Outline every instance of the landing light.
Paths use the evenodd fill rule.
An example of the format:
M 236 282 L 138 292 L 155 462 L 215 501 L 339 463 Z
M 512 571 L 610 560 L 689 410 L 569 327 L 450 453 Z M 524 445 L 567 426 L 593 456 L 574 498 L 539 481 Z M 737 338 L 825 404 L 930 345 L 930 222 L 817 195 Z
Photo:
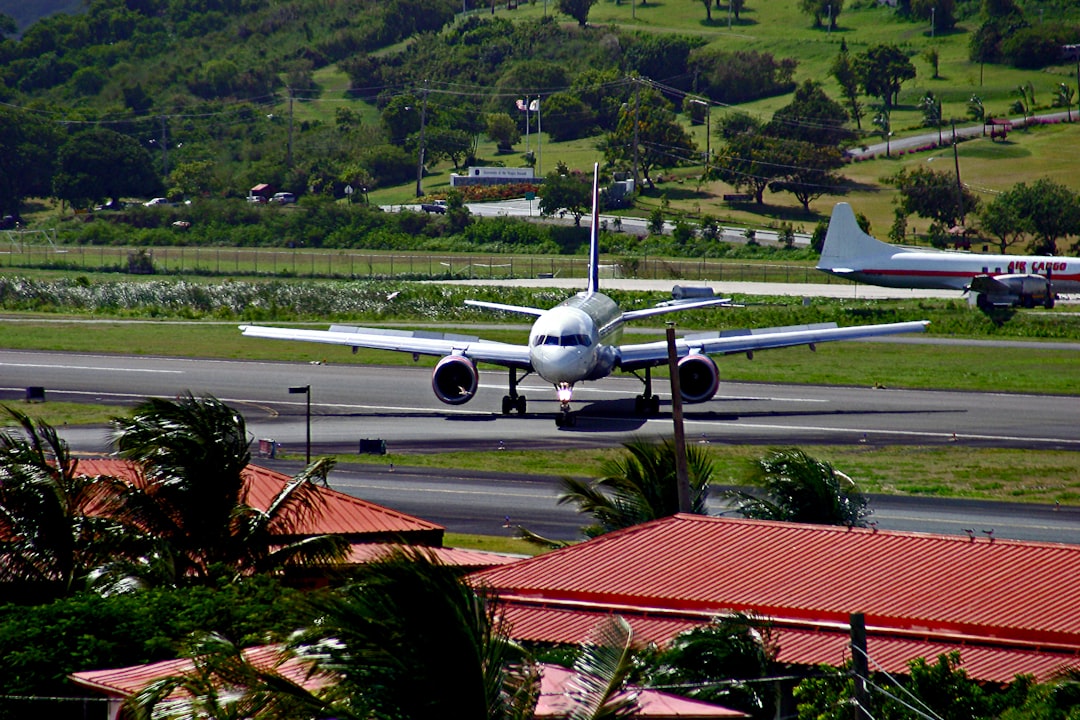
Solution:
M 564 382 L 559 384 L 557 391 L 558 400 L 562 403 L 569 403 L 572 397 L 572 386 L 568 383 Z

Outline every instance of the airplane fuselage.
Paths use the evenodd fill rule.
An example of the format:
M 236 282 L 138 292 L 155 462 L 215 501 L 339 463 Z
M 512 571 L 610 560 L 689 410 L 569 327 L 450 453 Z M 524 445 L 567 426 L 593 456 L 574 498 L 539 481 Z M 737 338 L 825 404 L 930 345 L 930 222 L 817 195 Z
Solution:
M 616 361 L 615 347 L 621 337 L 623 325 L 622 312 L 613 300 L 599 292 L 581 292 L 539 316 L 532 326 L 529 339 L 529 352 L 533 370 L 544 379 L 556 386 L 564 383 L 572 385 L 579 381 L 601 379 L 613 371 Z
M 947 252 L 900 251 L 890 254 L 866 258 L 852 263 L 848 271 L 832 273 L 839 276 L 869 284 L 903 288 L 964 290 L 974 277 L 982 275 L 1000 276 L 1005 275 L 1050 275 L 1056 291 L 1067 293 L 1080 292 L 1080 260 L 1073 258 L 1026 256 L 988 255 Z

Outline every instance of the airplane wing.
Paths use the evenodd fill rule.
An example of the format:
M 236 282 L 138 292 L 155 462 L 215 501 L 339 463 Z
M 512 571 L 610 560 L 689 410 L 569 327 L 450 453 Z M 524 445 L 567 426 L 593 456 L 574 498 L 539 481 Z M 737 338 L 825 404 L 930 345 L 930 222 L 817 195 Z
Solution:
M 445 356 L 455 354 L 469 358 L 474 361 L 524 369 L 531 369 L 528 346 L 489 341 L 469 336 L 419 330 L 415 331 L 345 326 L 333 326 L 328 330 L 314 330 L 243 325 L 239 328 L 244 336 L 261 338 L 310 342 L 411 353 L 418 355 Z
M 733 330 L 689 335 L 676 339 L 676 352 L 681 357 L 692 353 L 715 354 L 727 354 L 836 341 L 924 331 L 928 321 L 909 322 L 845 327 L 841 328 L 834 323 L 824 323 L 796 326 Z M 619 365 L 623 370 L 634 370 L 666 363 L 668 358 L 666 340 L 650 343 L 625 345 L 618 347 Z

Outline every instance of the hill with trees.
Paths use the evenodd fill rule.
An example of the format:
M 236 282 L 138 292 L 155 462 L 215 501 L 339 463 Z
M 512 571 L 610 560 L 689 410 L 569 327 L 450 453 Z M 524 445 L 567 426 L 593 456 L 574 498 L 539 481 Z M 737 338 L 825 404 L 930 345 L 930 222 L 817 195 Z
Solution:
M 539 165 L 539 108 L 549 155 L 572 167 L 601 152 L 610 171 L 632 173 L 645 193 L 652 194 L 655 176 L 695 179 L 697 186 L 750 193 L 753 213 L 790 195 L 805 218 L 812 218 L 812 201 L 855 188 L 845 169 L 841 149 L 945 124 L 950 116 L 990 117 L 1018 105 L 1026 117 L 1040 106 L 1033 81 L 1010 85 L 1034 67 L 1056 76 L 1072 70 L 1061 49 L 1078 38 L 1072 9 L 1054 8 L 1055 23 L 1036 23 L 1025 5 L 987 0 L 980 7 L 901 2 L 897 7 L 804 3 L 795 9 L 732 2 L 727 22 L 709 8 L 702 19 L 692 5 L 659 9 L 655 3 L 580 3 L 492 6 L 434 0 L 255 3 L 250 0 L 98 0 L 79 13 L 42 18 L 17 38 L 9 21 L 0 30 L 0 214 L 18 216 L 27 197 L 53 197 L 72 207 L 88 207 L 124 197 L 237 198 L 259 182 L 295 193 L 341 199 L 347 186 L 400 201 L 430 172 L 441 173 L 440 189 L 450 168 L 484 164 Z M 982 97 L 964 90 L 977 68 L 980 88 L 987 64 L 995 76 Z M 1071 111 L 1076 91 L 1061 81 L 1050 103 Z

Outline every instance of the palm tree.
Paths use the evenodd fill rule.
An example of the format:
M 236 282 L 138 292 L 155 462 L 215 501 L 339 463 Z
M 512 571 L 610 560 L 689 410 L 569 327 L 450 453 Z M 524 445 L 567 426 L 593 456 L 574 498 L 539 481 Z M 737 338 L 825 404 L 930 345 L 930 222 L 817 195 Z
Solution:
M 671 439 L 658 442 L 636 439 L 624 444 L 627 456 L 607 461 L 601 467 L 603 477 L 589 481 L 566 477 L 561 480 L 563 490 L 558 504 L 576 504 L 580 513 L 591 514 L 596 523 L 582 529 L 586 537 L 594 537 L 609 532 L 678 513 L 679 509 L 675 464 L 675 446 Z M 706 502 L 713 466 L 705 450 L 696 446 L 686 446 L 691 494 L 691 513 L 707 515 Z
M 367 720 L 373 718 L 439 719 L 450 716 L 491 719 L 531 717 L 539 691 L 538 670 L 525 652 L 509 639 L 493 605 L 461 579 L 459 571 L 429 558 L 421 549 L 402 549 L 362 568 L 355 584 L 336 592 L 311 597 L 313 622 L 309 628 L 297 632 L 284 650 L 277 666 L 253 667 L 235 647 L 219 638 L 206 638 L 196 646 L 196 672 L 155 683 L 129 702 L 145 718 L 163 707 L 163 700 L 179 687 L 192 694 L 187 702 L 170 704 L 177 717 L 212 711 L 230 697 L 242 716 L 276 720 L 301 717 Z M 304 663 L 315 682 L 296 683 L 277 670 L 287 661 Z
M 745 518 L 863 527 L 867 525 L 866 519 L 871 513 L 867 506 L 867 499 L 860 493 L 851 479 L 825 462 L 817 460 L 796 447 L 774 451 L 755 462 L 749 482 L 765 494 L 734 490 L 728 494 L 737 504 L 736 510 Z
M 606 720 L 634 715 L 637 711 L 639 690 L 627 690 L 627 682 L 636 669 L 636 654 L 634 648 L 634 633 L 629 623 L 620 616 L 612 616 L 594 629 L 590 641 L 582 648 L 574 663 L 574 674 L 570 682 L 569 710 L 567 717 L 571 720 Z
M 121 457 L 138 463 L 142 477 L 125 488 L 110 509 L 112 515 L 155 541 L 164 566 L 173 568 L 174 580 L 206 580 L 223 568 L 235 575 L 264 571 L 292 562 L 332 562 L 343 557 L 347 542 L 339 536 L 296 537 L 295 531 L 322 510 L 323 500 L 316 483 L 324 483 L 333 461 L 323 460 L 312 464 L 277 494 L 264 512 L 248 503 L 248 485 L 243 473 L 250 460 L 250 442 L 243 416 L 214 397 L 195 397 L 189 393 L 175 400 L 149 399 L 136 408 L 131 419 L 114 418 L 114 443 Z
M 649 685 L 670 687 L 670 691 L 696 699 L 744 711 L 756 717 L 772 717 L 771 684 L 747 682 L 767 677 L 779 650 L 774 641 L 769 624 L 762 619 L 739 613 L 716 618 L 710 625 L 694 628 L 678 635 L 655 658 L 646 672 Z
M 71 456 L 68 445 L 48 423 L 32 420 L 20 411 L 6 408 L 22 430 L 22 435 L 0 432 L 0 581 L 21 583 L 24 598 L 29 590 L 42 591 L 51 596 L 63 596 L 72 593 L 94 568 L 116 551 L 125 535 L 117 524 L 92 512 L 118 487 L 110 478 L 89 477 L 78 473 L 78 461 Z

